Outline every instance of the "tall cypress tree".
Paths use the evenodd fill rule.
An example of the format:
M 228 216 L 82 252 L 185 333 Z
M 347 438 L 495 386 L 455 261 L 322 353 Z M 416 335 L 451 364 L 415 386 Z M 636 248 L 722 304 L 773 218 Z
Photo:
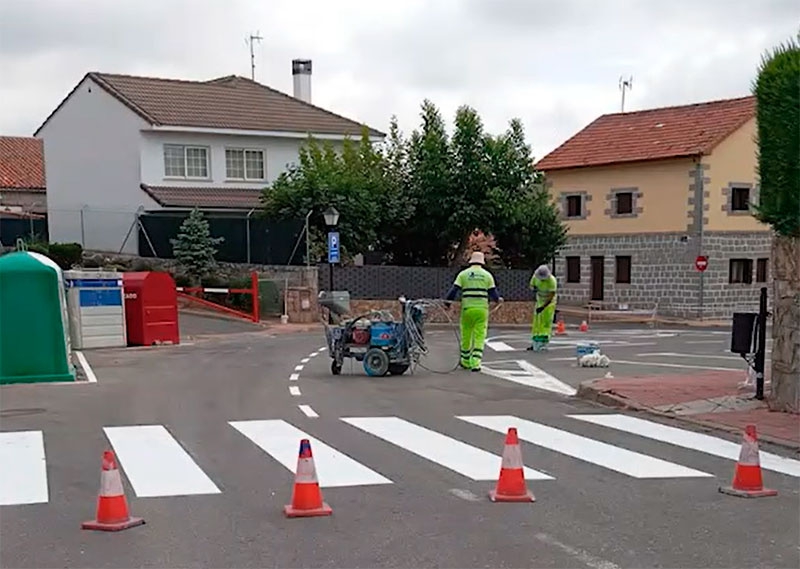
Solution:
M 753 89 L 757 103 L 758 141 L 758 168 L 760 180 L 760 193 L 756 216 L 762 221 L 771 225 L 774 231 L 772 251 L 773 296 L 773 313 L 772 384 L 770 400 L 774 408 L 790 411 L 800 412 L 800 47 L 797 42 L 790 41 L 777 47 L 763 58 Z

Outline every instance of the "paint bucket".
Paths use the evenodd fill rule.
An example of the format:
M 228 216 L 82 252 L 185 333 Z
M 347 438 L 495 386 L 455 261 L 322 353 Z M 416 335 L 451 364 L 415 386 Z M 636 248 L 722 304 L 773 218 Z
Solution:
M 576 360 L 580 360 L 582 356 L 593 353 L 599 351 L 599 345 L 595 342 L 584 342 L 576 344 Z

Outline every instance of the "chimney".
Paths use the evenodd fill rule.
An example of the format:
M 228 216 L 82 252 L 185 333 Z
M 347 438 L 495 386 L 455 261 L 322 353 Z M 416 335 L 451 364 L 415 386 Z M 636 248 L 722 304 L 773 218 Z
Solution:
M 292 62 L 292 71 L 294 87 L 294 97 L 307 103 L 311 103 L 311 83 L 312 63 L 310 59 L 294 59 Z

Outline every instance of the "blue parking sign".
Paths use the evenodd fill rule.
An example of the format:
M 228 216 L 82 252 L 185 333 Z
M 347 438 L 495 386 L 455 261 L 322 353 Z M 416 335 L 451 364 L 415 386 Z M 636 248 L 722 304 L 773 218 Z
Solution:
M 328 232 L 328 263 L 340 263 L 340 249 L 339 232 Z

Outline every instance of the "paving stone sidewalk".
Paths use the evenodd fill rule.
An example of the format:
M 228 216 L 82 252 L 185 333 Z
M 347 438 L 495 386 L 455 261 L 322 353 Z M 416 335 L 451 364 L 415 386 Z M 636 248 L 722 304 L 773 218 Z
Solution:
M 590 380 L 580 384 L 577 396 L 611 406 L 637 409 L 693 423 L 734 432 L 742 432 L 747 424 L 755 424 L 760 438 L 770 442 L 795 449 L 800 449 L 800 415 L 770 411 L 766 402 L 754 399 L 755 386 L 747 383 L 742 373 L 713 371 L 688 375 L 639 376 Z M 765 392 L 769 394 L 769 382 L 765 386 Z

